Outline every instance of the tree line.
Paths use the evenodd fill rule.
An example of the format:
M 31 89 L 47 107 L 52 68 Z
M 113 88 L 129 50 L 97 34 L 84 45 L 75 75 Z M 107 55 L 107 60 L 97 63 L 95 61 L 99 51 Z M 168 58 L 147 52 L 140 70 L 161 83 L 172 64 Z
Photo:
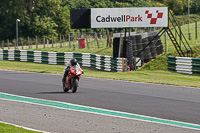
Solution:
M 0 0 L 0 40 L 7 39 L 11 39 L 15 38 L 16 34 L 16 19 L 22 20 L 18 23 L 19 27 L 19 36 L 23 37 L 46 36 L 50 36 L 52 35 L 57 36 L 60 34 L 66 34 L 72 31 L 70 27 L 70 9 L 75 8 L 102 8 L 127 7 L 140 7 L 163 6 L 167 6 L 173 11 L 175 15 L 180 15 L 187 14 L 187 10 L 188 0 Z M 200 13 L 200 0 L 190 0 L 190 5 L 191 13 L 196 14 Z M 101 30 L 105 30 L 103 29 L 95 29 L 96 31 Z

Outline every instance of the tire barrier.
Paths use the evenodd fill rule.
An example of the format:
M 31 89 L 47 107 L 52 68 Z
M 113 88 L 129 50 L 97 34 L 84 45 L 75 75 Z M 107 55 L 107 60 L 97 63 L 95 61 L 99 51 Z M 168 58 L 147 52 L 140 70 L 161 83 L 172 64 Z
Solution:
M 155 43 L 157 55 L 159 55 L 163 53 L 164 52 L 163 49 L 162 43 L 160 38 L 158 38 L 156 45 Z
M 37 51 L 17 50 L 6 50 L 0 49 L 0 60 L 20 61 L 25 62 L 41 63 L 46 64 L 59 65 L 63 65 L 71 59 L 74 58 L 76 58 L 80 65 L 81 66 L 89 67 L 90 68 L 94 68 L 100 70 L 114 72 L 122 72 L 124 67 L 126 72 L 127 70 L 127 59 L 125 58 L 116 58 L 109 56 L 104 56 L 96 54 L 86 53 L 63 52 L 49 52 Z M 123 63 L 124 61 L 124 65 Z
M 151 42 L 149 46 L 150 48 L 151 58 L 155 58 L 157 56 L 156 45 L 155 46 L 156 40 L 152 40 L 154 41 L 151 40 L 155 37 L 151 36 L 149 36 L 148 38 L 148 42 L 152 41 Z
M 132 42 L 132 46 L 133 56 L 134 56 L 141 59 L 143 63 L 141 64 L 144 64 L 144 60 L 150 60 L 163 53 L 163 46 L 160 37 L 155 38 L 154 37 L 157 35 L 157 32 L 144 32 L 146 33 L 135 34 L 129 37 L 128 35 L 127 38 L 128 40 L 129 38 Z M 116 51 L 122 51 L 118 49 L 121 47 L 119 46 L 120 42 L 120 35 L 118 35 L 115 39 L 114 37 L 113 48 L 113 55 L 115 55 L 115 57 L 119 57 L 119 53 L 119 52 Z M 120 56 L 120 57 L 124 57 L 127 58 L 129 53 L 128 50 L 127 42 L 124 37 L 122 37 L 124 41 L 123 42 L 123 47 L 120 48 L 123 48 L 123 52 Z M 154 38 L 154 40 L 149 44 L 149 42 Z
M 127 40 L 128 50 L 128 63 L 130 67 L 130 70 L 133 70 L 133 48 L 132 41 L 131 40 Z
M 127 50 L 128 52 L 127 48 L 128 49 L 127 45 L 127 41 L 125 39 L 123 42 L 123 53 L 122 57 L 127 58 L 128 56 L 127 57 L 128 53 Z
M 148 38 L 144 38 L 142 39 L 142 45 L 143 45 L 143 48 L 146 47 L 143 52 L 143 57 L 144 59 L 150 59 L 153 58 L 151 56 L 150 46 L 147 46 L 148 45 L 149 41 L 148 41 Z M 146 46 L 147 46 L 147 47 Z
M 113 41 L 113 57 L 118 57 L 119 55 L 119 51 L 120 53 L 119 48 L 120 43 L 118 42 L 120 42 L 120 38 L 114 38 Z
M 141 52 L 139 51 L 141 51 L 143 48 L 142 39 L 142 35 L 135 35 L 136 45 L 137 51 L 136 49 L 137 53 L 135 56 L 136 56 L 140 58 L 143 58 L 143 53 L 144 55 L 143 51 Z M 140 54 L 137 56 L 137 54 L 140 52 L 141 53 Z
M 178 72 L 178 73 L 193 74 L 200 74 L 200 58 L 183 57 L 178 57 L 168 56 L 168 61 L 167 59 L 168 66 L 168 70 L 172 70 Z
M 130 39 L 132 42 L 132 52 L 133 56 L 136 56 L 137 54 L 137 50 L 136 43 L 135 36 L 131 36 Z

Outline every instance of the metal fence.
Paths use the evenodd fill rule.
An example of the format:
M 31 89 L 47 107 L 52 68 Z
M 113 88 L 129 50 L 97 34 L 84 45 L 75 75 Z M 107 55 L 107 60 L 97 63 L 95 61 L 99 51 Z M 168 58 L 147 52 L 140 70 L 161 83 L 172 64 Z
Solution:
M 18 40 L 18 46 L 16 40 L 17 39 L 11 40 L 0 40 L 0 49 L 22 49 L 20 50 L 27 49 L 31 49 L 46 48 L 51 47 L 53 48 L 58 46 L 62 48 L 63 47 L 75 49 L 80 48 L 79 45 L 79 41 L 77 41 L 81 38 L 85 38 L 86 47 L 89 49 L 92 48 L 98 48 L 103 47 L 106 43 L 108 38 L 107 37 L 107 33 L 103 32 L 98 32 L 100 33 L 94 32 L 89 32 L 85 33 L 70 33 L 63 35 L 53 36 L 48 36 L 37 37 L 39 36 L 34 37 L 30 37 L 24 38 L 20 37 Z M 112 33 L 111 31 L 109 34 L 109 38 Z
M 27 49 L 33 49 L 46 48 L 53 47 L 51 48 L 57 47 L 61 47 L 69 48 L 73 50 L 80 48 L 79 45 L 79 41 L 77 41 L 81 38 L 85 38 L 86 48 L 90 49 L 91 48 L 97 48 L 108 47 L 112 47 L 113 39 L 113 33 L 115 32 L 109 31 L 108 28 L 106 32 L 72 32 L 64 35 L 60 35 L 56 36 L 52 35 L 47 37 L 48 36 L 25 37 L 27 38 L 21 37 L 19 37 L 18 42 L 18 46 L 16 40 L 17 39 L 9 40 L 10 39 L 4 40 L 0 40 L 0 49 L 18 49 L 22 50 Z M 139 33 L 145 32 L 156 31 L 160 29 L 161 28 L 155 27 L 148 27 L 146 28 L 139 28 L 131 29 L 133 33 L 133 31 Z

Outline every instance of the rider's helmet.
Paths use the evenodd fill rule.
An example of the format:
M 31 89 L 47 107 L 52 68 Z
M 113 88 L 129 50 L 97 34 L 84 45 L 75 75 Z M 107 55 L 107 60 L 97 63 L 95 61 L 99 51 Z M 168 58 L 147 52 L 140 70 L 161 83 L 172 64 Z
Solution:
M 77 65 L 77 61 L 74 57 L 72 60 L 71 58 L 71 62 L 70 60 L 72 66 Z

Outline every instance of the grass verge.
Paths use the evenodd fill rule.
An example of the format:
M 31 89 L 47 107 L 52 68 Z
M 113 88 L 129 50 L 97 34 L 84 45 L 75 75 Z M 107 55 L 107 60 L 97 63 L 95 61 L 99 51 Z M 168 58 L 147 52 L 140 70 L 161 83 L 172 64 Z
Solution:
M 84 72 L 86 73 L 81 76 L 93 77 L 111 79 L 123 80 L 128 81 L 144 82 L 153 83 L 165 84 L 172 85 L 189 86 L 196 87 L 200 87 L 200 76 L 198 75 L 194 75 L 182 74 L 171 71 L 165 70 L 145 70 L 126 72 L 122 72 L 124 73 L 118 72 L 107 72 L 95 70 L 92 70 L 87 68 L 83 68 Z M 8 70 L 25 71 L 36 72 L 43 73 L 62 74 L 63 74 L 63 70 L 64 66 L 62 65 L 53 65 L 34 63 L 25 62 L 9 61 L 0 61 L 0 69 Z
M 28 130 L 18 127 L 17 127 L 10 125 L 2 123 L 0 123 L 0 133 L 40 133 L 38 132 Z

